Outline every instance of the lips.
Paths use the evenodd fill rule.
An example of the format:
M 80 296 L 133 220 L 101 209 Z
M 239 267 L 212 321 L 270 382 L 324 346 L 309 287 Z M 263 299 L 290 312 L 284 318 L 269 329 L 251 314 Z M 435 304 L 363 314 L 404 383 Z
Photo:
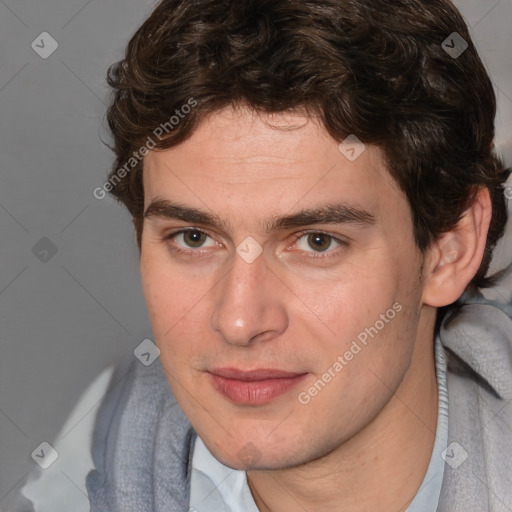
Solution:
M 289 391 L 305 379 L 308 374 L 292 372 L 275 369 L 266 369 L 244 370 L 233 368 L 217 368 L 208 372 L 213 388 L 233 403 L 244 405 L 260 405 L 268 403 L 279 396 Z

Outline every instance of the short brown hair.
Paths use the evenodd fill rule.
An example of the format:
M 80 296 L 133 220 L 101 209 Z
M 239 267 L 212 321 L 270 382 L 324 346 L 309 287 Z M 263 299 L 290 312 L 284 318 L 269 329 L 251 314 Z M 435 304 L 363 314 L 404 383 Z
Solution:
M 107 117 L 114 141 L 115 160 L 110 178 L 151 138 L 158 149 L 167 149 L 187 139 L 206 116 L 230 105 L 246 105 L 260 113 L 303 111 L 318 118 L 331 136 L 340 142 L 350 134 L 383 150 L 389 172 L 405 194 L 411 207 L 416 243 L 422 251 L 457 224 L 480 187 L 489 188 L 493 212 L 483 261 L 472 282 L 478 288 L 493 285 L 496 277 L 486 277 L 494 246 L 503 233 L 508 216 L 503 186 L 510 172 L 496 155 L 493 147 L 496 101 L 492 83 L 478 55 L 459 11 L 447 0 L 257 0 L 162 0 L 129 42 L 124 59 L 110 67 L 106 81 L 114 89 Z M 143 220 L 144 199 L 141 161 L 133 162 L 133 171 L 124 173 L 110 192 L 127 207 L 133 217 L 140 249 Z M 442 41 L 448 40 L 452 46 L 462 43 L 460 37 L 469 45 L 460 56 L 449 55 Z M 196 104 L 174 124 L 168 122 L 171 116 L 193 100 Z M 165 137 L 152 135 L 158 126 L 165 126 Z

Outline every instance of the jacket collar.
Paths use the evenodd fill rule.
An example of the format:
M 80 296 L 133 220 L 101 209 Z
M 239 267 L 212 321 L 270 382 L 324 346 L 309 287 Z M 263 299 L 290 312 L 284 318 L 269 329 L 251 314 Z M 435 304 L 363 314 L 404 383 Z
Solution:
M 467 364 L 479 377 L 485 381 L 500 398 L 507 400 L 512 399 L 512 328 L 512 304 L 503 304 L 488 300 L 481 296 L 472 295 L 469 303 L 464 304 L 458 308 L 455 314 L 447 316 L 442 322 L 439 334 L 442 344 Z

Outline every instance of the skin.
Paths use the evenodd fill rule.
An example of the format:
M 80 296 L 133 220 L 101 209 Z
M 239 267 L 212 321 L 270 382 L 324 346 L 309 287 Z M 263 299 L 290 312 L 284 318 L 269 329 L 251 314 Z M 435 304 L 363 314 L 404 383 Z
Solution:
M 438 410 L 433 347 L 433 336 L 436 308 L 455 301 L 475 274 L 482 257 L 491 210 L 488 191 L 482 191 L 455 230 L 443 236 L 423 255 L 414 242 L 411 214 L 407 199 L 388 174 L 380 149 L 370 146 L 352 163 L 317 121 L 297 114 L 257 115 L 243 107 L 220 110 L 201 123 L 189 140 L 166 151 L 151 151 L 144 159 L 145 210 L 156 200 L 167 200 L 217 216 L 226 225 L 216 226 L 153 215 L 145 217 L 141 247 L 142 282 L 155 338 L 171 389 L 192 426 L 215 457 L 229 467 L 246 470 L 252 494 L 260 511 L 404 511 L 417 493 L 429 464 L 435 436 Z M 254 406 L 233 404 L 212 387 L 208 373 L 213 367 L 271 368 L 309 374 L 303 384 L 265 404 Z M 313 224 L 267 231 L 266 220 L 340 201 L 372 214 L 374 223 Z M 307 405 L 299 402 L 297 395 L 315 383 L 350 347 L 359 334 L 371 326 L 397 302 L 402 308 Z M 249 235 L 263 248 L 262 254 L 249 264 L 235 250 Z M 168 236 L 184 228 L 203 229 L 208 236 L 202 237 Z M 321 231 L 334 238 L 320 237 L 322 252 L 307 234 Z M 251 464 L 239 456 L 240 451 L 253 455 Z

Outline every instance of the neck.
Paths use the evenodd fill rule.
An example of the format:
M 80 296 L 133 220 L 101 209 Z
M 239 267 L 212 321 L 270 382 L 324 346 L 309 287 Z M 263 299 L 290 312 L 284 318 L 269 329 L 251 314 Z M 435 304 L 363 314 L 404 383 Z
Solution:
M 433 328 L 420 324 L 418 332 L 429 334 L 416 342 L 411 365 L 397 390 L 376 418 L 356 435 L 327 455 L 297 467 L 271 471 L 249 471 L 247 475 L 250 488 L 257 506 L 261 512 L 303 512 L 307 510 L 362 512 L 378 510 L 383 512 L 405 510 L 414 498 L 423 480 L 431 458 L 437 425 L 438 397 L 433 344 Z

